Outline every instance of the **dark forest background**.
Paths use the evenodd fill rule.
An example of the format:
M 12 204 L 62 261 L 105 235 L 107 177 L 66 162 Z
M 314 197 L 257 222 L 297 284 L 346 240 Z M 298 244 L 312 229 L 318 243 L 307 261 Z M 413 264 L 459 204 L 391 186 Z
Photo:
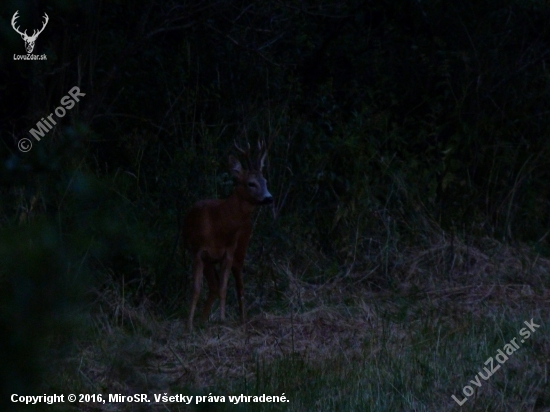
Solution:
M 54 362 L 74 353 L 74 338 L 83 335 L 97 312 L 106 311 L 118 319 L 120 308 L 103 305 L 110 297 L 124 295 L 123 302 L 130 307 L 143 305 L 157 317 L 183 318 L 188 312 L 189 259 L 178 251 L 177 243 L 184 212 L 198 199 L 228 196 L 232 185 L 226 161 L 235 141 L 265 139 L 271 144 L 265 175 L 276 203 L 259 210 L 247 265 L 251 317 L 271 302 L 280 302 L 289 282 L 275 269 L 284 263 L 303 272 L 303 281 L 311 284 L 354 272 L 367 276 L 361 284 L 372 292 L 396 290 L 404 279 L 408 264 L 401 253 L 409 247 L 432 245 L 446 238 L 448 248 L 489 238 L 511 247 L 522 247 L 542 258 L 549 257 L 550 193 L 550 3 L 540 0 L 421 0 L 141 1 L 9 1 L 0 4 L 0 229 L 0 394 L 37 393 Z M 61 98 L 75 85 L 86 95 L 41 142 L 29 136 L 29 129 L 59 106 Z M 23 42 L 9 24 L 16 9 L 22 29 L 40 28 L 44 11 L 51 20 L 37 39 L 34 54 L 47 54 L 47 61 L 13 61 L 13 54 L 25 54 Z M 17 142 L 28 137 L 34 146 L 28 153 L 19 152 Z M 251 296 L 260 290 L 265 303 L 254 306 Z M 448 257 L 443 258 L 442 276 L 450 276 Z M 323 270 L 304 263 L 314 260 Z

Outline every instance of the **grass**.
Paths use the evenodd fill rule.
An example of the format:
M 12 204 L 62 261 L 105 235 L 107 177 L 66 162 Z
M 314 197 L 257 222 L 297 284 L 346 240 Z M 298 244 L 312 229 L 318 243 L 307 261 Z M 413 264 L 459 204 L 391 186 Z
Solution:
M 152 401 L 154 394 L 212 395 L 225 396 L 225 402 L 193 404 L 171 403 L 151 407 L 158 410 L 325 411 L 550 411 L 550 384 L 548 380 L 550 349 L 549 317 L 550 313 L 550 260 L 532 254 L 527 247 L 504 245 L 492 239 L 481 239 L 470 245 L 443 235 L 424 245 L 405 248 L 394 255 L 390 273 L 394 287 L 380 288 L 387 269 L 375 269 L 385 252 L 370 250 L 371 268 L 355 264 L 323 281 L 312 282 L 309 274 L 314 257 L 305 255 L 303 266 L 282 261 L 273 263 L 274 282 L 250 274 L 245 283 L 248 292 L 249 320 L 243 327 L 237 321 L 235 301 L 229 303 L 229 321 L 222 325 L 214 319 L 190 334 L 185 331 L 185 313 L 168 318 L 154 311 L 154 305 L 144 300 L 136 306 L 125 302 L 124 294 L 113 287 L 99 293 L 90 319 L 95 331 L 86 339 L 81 339 L 75 355 L 64 366 L 66 381 L 55 380 L 65 392 L 114 394 L 147 393 Z M 478 388 L 471 383 L 490 357 L 494 357 L 532 319 L 540 326 L 500 368 Z M 228 395 L 286 395 L 288 403 L 229 403 Z M 108 402 L 104 405 L 81 404 L 78 410 L 152 410 L 150 405 Z M 476 391 L 460 407 L 450 396 L 464 400 L 462 390 L 468 384 Z M 264 301 L 249 291 L 267 289 Z M 276 281 L 286 285 L 283 291 L 275 288 Z

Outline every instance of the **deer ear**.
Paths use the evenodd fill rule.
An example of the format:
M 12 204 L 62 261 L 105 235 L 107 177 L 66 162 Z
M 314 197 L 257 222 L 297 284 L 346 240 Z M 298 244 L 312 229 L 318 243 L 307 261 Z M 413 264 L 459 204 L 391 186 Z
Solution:
M 239 178 L 241 177 L 243 169 L 242 168 L 241 164 L 237 159 L 235 156 L 231 155 L 229 157 L 229 167 L 231 172 L 234 177 Z

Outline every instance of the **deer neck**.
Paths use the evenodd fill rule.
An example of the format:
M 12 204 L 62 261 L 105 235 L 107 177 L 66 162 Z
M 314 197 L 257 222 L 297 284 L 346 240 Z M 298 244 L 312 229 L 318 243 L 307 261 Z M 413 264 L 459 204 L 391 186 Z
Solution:
M 244 190 L 241 186 L 237 186 L 230 197 L 226 201 L 227 207 L 231 210 L 233 215 L 236 220 L 248 220 L 255 209 L 256 205 L 247 200 L 245 195 Z

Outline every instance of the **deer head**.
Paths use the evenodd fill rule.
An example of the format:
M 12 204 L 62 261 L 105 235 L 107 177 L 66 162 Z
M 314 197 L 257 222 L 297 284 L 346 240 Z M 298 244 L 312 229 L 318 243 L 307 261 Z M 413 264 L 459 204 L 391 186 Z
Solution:
M 235 147 L 242 155 L 246 165 L 245 170 L 235 156 L 229 156 L 229 163 L 231 172 L 237 182 L 237 186 L 241 188 L 240 193 L 246 200 L 253 204 L 261 205 L 272 204 L 273 198 L 267 188 L 267 184 L 266 180 L 263 176 L 262 171 L 267 153 L 267 148 L 264 140 L 258 140 L 258 156 L 255 162 L 251 161 L 250 150 L 249 142 L 245 151 L 235 143 Z
M 39 34 L 43 31 L 47 24 L 49 20 L 48 14 L 44 13 L 44 17 L 45 19 L 42 28 L 39 30 L 34 29 L 32 37 L 26 34 L 26 29 L 24 32 L 20 32 L 19 27 L 16 27 L 16 21 L 18 17 L 18 11 L 16 11 L 13 16 L 11 22 L 13 29 L 19 34 L 20 34 L 25 43 L 25 47 L 28 54 L 31 54 L 34 48 L 36 40 Z

